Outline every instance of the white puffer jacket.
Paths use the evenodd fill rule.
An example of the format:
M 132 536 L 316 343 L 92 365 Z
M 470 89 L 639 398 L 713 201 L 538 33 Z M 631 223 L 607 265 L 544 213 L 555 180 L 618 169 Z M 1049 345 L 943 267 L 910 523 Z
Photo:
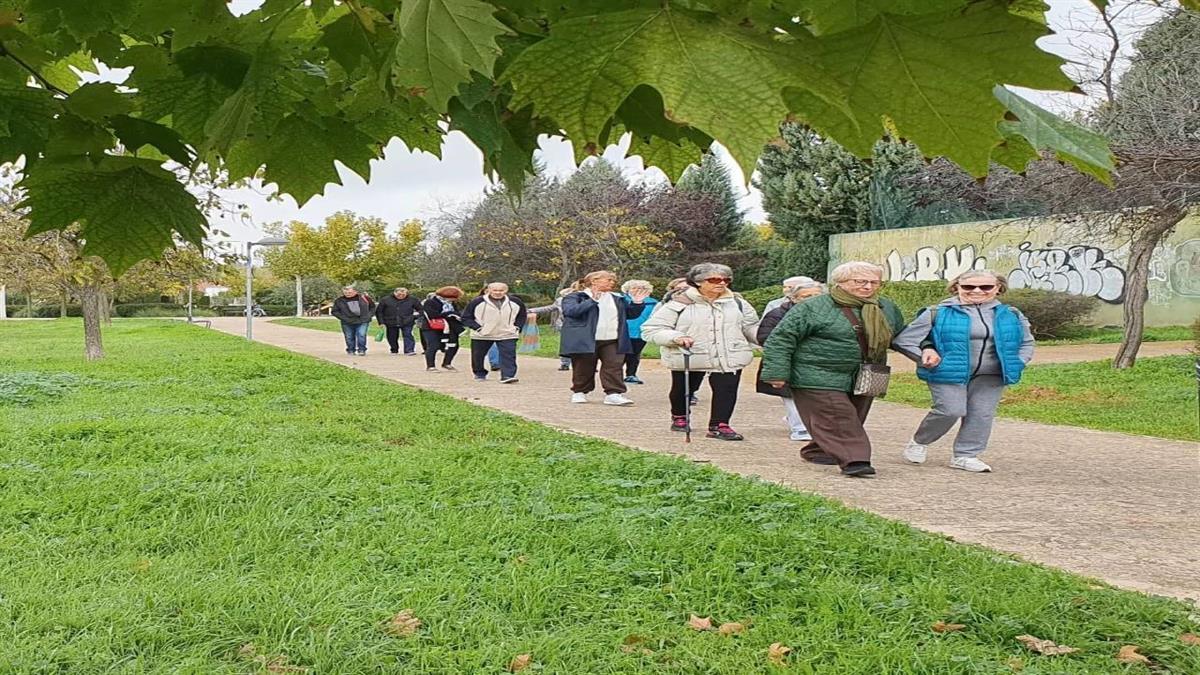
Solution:
M 662 304 L 642 326 L 642 340 L 660 345 L 661 360 L 670 370 L 684 370 L 682 349 L 674 342 L 676 338 L 687 336 L 694 340 L 690 365 L 691 370 L 719 372 L 733 372 L 744 368 L 752 362 L 758 319 L 755 309 L 745 300 L 731 291 L 711 302 L 694 288 L 688 288 L 685 292 Z

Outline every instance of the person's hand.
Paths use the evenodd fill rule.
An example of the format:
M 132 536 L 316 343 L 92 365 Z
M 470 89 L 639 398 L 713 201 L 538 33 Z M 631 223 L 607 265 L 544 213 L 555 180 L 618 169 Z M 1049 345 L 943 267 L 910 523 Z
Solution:
M 787 381 L 775 380 L 765 380 L 764 382 L 770 386 L 774 388 L 781 389 L 787 386 Z
M 649 291 L 644 288 L 639 288 L 631 291 L 630 295 L 634 303 L 642 303 L 649 295 Z
M 537 315 L 533 313 L 527 313 L 527 321 L 536 321 L 537 319 Z
M 682 336 L 674 339 L 675 344 L 686 349 L 690 349 L 694 343 L 694 338 L 687 336 Z
M 939 354 L 933 348 L 927 348 L 922 351 L 921 358 L 921 366 L 927 368 L 934 368 L 940 364 L 941 358 Z

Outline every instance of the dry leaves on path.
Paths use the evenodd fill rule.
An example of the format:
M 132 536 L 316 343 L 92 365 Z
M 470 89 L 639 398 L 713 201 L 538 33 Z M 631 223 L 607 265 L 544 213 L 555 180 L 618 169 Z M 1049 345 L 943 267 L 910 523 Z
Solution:
M 778 642 L 771 644 L 768 649 L 768 658 L 769 662 L 775 665 L 782 666 L 788 654 L 792 651 L 791 648 Z
M 532 661 L 532 655 L 528 653 L 515 656 L 510 662 L 508 668 L 509 672 L 516 673 L 522 671 L 530 665 Z
M 1045 640 L 1029 635 L 1020 635 L 1015 638 L 1026 647 L 1032 651 L 1045 655 L 1063 655 L 1078 652 L 1078 649 L 1063 645 L 1059 645 L 1050 640 Z
M 416 633 L 422 625 L 421 620 L 413 615 L 411 609 L 405 609 L 394 616 L 385 624 L 384 631 L 388 634 L 397 637 L 408 637 Z
M 966 626 L 962 624 L 948 623 L 941 621 L 937 621 L 930 627 L 933 631 L 938 633 L 955 632 L 964 630 Z
M 1179 636 L 1179 640 L 1185 644 L 1193 646 L 1200 646 L 1200 636 L 1190 633 L 1184 633 Z
M 701 631 L 707 631 L 713 629 L 712 621 L 710 617 L 699 617 L 692 613 L 686 625 L 694 630 Z
M 745 624 L 738 622 L 728 622 L 720 625 L 718 629 L 719 634 L 723 636 L 728 636 L 745 632 L 746 628 Z
M 1125 645 L 1120 648 L 1116 656 L 1116 660 L 1123 663 L 1141 663 L 1150 664 L 1150 659 L 1138 652 L 1139 647 L 1135 645 Z

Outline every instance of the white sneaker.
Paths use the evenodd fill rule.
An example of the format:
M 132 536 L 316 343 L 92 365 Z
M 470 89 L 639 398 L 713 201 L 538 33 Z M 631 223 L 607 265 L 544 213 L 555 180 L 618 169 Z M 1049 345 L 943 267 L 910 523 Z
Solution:
M 810 433 L 806 431 L 792 431 L 790 434 L 790 440 L 795 441 L 811 441 L 812 437 Z
M 925 462 L 927 458 L 926 446 L 916 443 L 915 440 L 910 440 L 902 453 L 903 459 L 911 463 L 917 464 L 921 464 Z
M 585 404 L 589 402 L 587 393 L 581 392 L 577 392 L 572 394 L 571 403 L 576 404 Z
M 632 400 L 619 393 L 613 393 L 605 396 L 603 403 L 607 405 L 621 406 L 630 405 L 634 403 Z
M 971 472 L 991 472 L 992 470 L 990 466 L 977 458 L 973 457 L 953 457 L 950 463 L 950 467 Z

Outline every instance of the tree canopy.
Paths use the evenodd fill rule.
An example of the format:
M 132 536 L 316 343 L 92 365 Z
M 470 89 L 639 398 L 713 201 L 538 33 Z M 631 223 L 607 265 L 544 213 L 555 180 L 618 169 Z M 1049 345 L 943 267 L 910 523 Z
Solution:
M 79 225 L 88 253 L 103 256 L 117 274 L 143 258 L 159 256 L 176 236 L 199 244 L 209 227 L 197 199 L 186 188 L 188 175 L 204 166 L 233 181 L 258 176 L 303 204 L 339 178 L 334 161 L 364 176 L 391 138 L 437 155 L 446 130 L 461 130 L 482 150 L 485 167 L 519 192 L 540 134 L 563 135 L 582 157 L 631 132 L 634 151 L 675 179 L 716 140 L 724 144 L 747 175 L 784 118 L 798 120 L 864 158 L 883 134 L 910 139 L 931 156 L 945 155 L 975 175 L 985 174 L 992 159 L 1011 167 L 1034 158 L 1033 148 L 1050 149 L 1103 177 L 1113 164 L 1102 139 L 1049 119 L 1048 114 L 1001 85 L 1067 90 L 1075 85 L 1060 71 L 1061 61 L 1035 45 L 1047 32 L 1041 3 L 1009 0 L 625 0 L 554 2 L 543 0 L 269 0 L 237 17 L 219 0 L 0 0 L 0 162 L 23 161 L 23 202 L 34 234 Z M 81 82 L 78 73 L 100 71 L 98 63 L 129 73 L 123 83 Z

